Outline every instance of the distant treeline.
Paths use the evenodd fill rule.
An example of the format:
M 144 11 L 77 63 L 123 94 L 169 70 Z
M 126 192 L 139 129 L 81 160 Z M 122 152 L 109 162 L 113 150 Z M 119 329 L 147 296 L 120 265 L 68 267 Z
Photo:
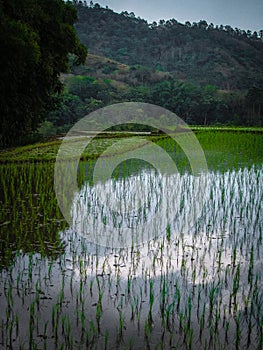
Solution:
M 98 3 L 87 3 L 79 1 L 74 3 L 78 11 L 78 21 L 75 26 L 81 42 L 89 48 L 88 52 L 108 57 L 129 65 L 138 64 L 162 71 L 168 71 L 177 79 L 191 80 L 201 85 L 212 84 L 221 89 L 236 90 L 245 90 L 254 86 L 263 87 L 263 29 L 257 32 L 247 31 L 237 28 L 233 28 L 229 25 L 216 25 L 203 20 L 191 23 L 188 21 L 184 24 L 180 23 L 174 18 L 157 22 L 149 23 L 145 20 L 136 16 L 133 12 L 129 13 L 125 11 L 119 14 L 108 8 L 101 7 Z
M 146 85 L 129 86 L 124 89 L 113 80 L 76 75 L 67 79 L 65 85 L 65 91 L 60 97 L 60 108 L 48 114 L 46 122 L 42 126 L 41 132 L 45 134 L 66 132 L 76 121 L 93 111 L 104 106 L 115 103 L 133 101 L 150 103 L 164 107 L 175 113 L 189 124 L 202 125 L 224 125 L 263 126 L 263 89 L 255 88 L 251 88 L 247 93 L 227 92 L 221 91 L 212 85 L 207 85 L 203 87 L 187 82 L 180 82 L 172 78 Z
M 224 31 L 233 36 L 237 36 L 257 41 L 259 40 L 263 41 L 263 29 L 258 31 L 244 30 L 237 28 L 238 27 L 233 28 L 229 25 L 216 25 L 212 23 L 208 24 L 207 20 L 201 20 L 198 22 L 194 22 L 186 21 L 184 25 L 189 28 L 191 27 L 195 28 L 197 27 L 202 29 L 213 30 Z M 158 23 L 154 20 L 152 23 L 148 23 L 147 20 L 141 19 L 138 15 L 137 18 L 134 12 L 121 11 L 121 15 L 147 23 L 150 28 L 157 28 L 155 27 L 166 28 L 164 27 L 170 28 L 171 26 L 178 25 L 182 26 L 184 24 L 178 22 L 175 18 L 168 20 L 160 19 Z M 79 1 L 76 0 L 72 1 L 75 6 L 82 6 L 87 7 L 91 9 L 104 9 L 99 3 L 95 3 L 95 5 L 93 1 L 88 2 L 86 1 Z M 107 6 L 104 8 L 108 11 L 114 12 Z

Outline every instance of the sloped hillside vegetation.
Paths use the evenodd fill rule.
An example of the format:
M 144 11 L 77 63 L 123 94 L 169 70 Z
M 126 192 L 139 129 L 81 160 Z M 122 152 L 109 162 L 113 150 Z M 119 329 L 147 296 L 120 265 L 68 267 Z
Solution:
M 174 19 L 168 21 L 160 20 L 158 24 L 156 22 L 150 23 L 136 16 L 132 13 L 124 12 L 120 14 L 116 13 L 110 9 L 101 7 L 97 4 L 89 6 L 78 5 L 78 21 L 75 26 L 80 39 L 89 49 L 88 52 L 108 57 L 129 65 L 139 64 L 159 70 L 171 72 L 177 78 L 191 80 L 203 84 L 212 84 L 221 89 L 247 89 L 254 85 L 259 87 L 263 85 L 263 30 L 258 32 L 245 31 L 237 28 L 234 29 L 230 26 L 217 26 L 213 24 L 209 24 L 204 20 L 194 23 L 187 22 L 183 25 Z

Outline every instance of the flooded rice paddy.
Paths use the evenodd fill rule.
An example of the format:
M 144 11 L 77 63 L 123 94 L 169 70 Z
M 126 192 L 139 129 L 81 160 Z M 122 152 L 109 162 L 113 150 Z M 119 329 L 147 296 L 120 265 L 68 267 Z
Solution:
M 170 140 L 165 138 L 156 141 L 175 158 L 178 173 L 159 172 L 145 162 L 132 160 L 120 164 L 109 179 L 94 184 L 91 176 L 96 160 L 80 163 L 79 191 L 72 202 L 72 226 L 66 223 L 59 209 L 54 191 L 54 163 L 0 165 L 1 182 L 0 243 L 0 348 L 7 349 L 214 349 L 263 349 L 263 247 L 262 243 L 263 225 L 263 135 L 244 134 L 240 135 L 217 133 L 213 135 L 204 132 L 199 138 L 205 152 L 209 170 L 197 178 L 192 175 L 187 161 Z M 128 229 L 143 227 L 139 239 L 128 237 Z M 106 227 L 111 227 L 113 241 L 103 235 Z M 163 204 L 167 195 L 170 199 L 167 206 Z M 201 199 L 196 189 L 201 184 Z

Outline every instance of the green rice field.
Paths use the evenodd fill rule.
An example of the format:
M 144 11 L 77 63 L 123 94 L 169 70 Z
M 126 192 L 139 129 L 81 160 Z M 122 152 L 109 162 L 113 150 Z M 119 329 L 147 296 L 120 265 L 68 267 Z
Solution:
M 82 155 L 78 171 L 78 191 L 74 195 L 71 205 L 72 225 L 66 222 L 58 205 L 54 188 L 54 172 L 56 155 L 60 145 L 60 140 L 0 152 L 0 349 L 135 349 L 263 349 L 263 134 L 261 130 L 209 130 L 195 129 L 196 136 L 202 147 L 206 158 L 208 171 L 194 178 L 188 159 L 174 140 L 166 136 L 146 136 L 126 137 L 121 148 L 117 145 L 121 137 L 101 137 L 92 141 Z M 178 171 L 173 173 L 165 171 L 165 160 L 162 173 L 148 163 L 131 157 L 116 166 L 110 178 L 95 183 L 92 176 L 99 155 L 110 147 L 111 151 L 105 158 L 105 168 L 108 161 L 146 147 L 151 142 L 162 147 L 175 163 Z M 118 236 L 134 227 L 151 227 L 146 225 L 164 206 L 161 218 L 149 230 L 143 229 L 144 241 L 132 239 L 119 246 L 111 246 L 100 239 L 107 225 L 112 228 L 112 235 Z M 201 198 L 195 196 L 196 181 L 198 186 L 203 183 Z M 138 210 L 130 209 L 131 203 L 142 203 Z M 162 205 L 168 197 L 176 199 L 169 201 L 169 206 Z M 201 203 L 193 213 L 196 202 Z M 187 137 L 185 132 L 180 137 Z

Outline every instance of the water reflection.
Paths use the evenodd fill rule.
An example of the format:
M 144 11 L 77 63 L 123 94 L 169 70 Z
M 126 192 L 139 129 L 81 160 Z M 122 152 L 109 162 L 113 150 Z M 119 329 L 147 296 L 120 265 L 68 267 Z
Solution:
M 210 178 L 205 174 L 198 176 L 194 176 L 188 173 L 182 174 L 178 172 L 171 174 L 162 173 L 152 169 L 143 168 L 129 176 L 123 176 L 123 170 L 120 177 L 116 168 L 111 178 L 94 183 L 87 181 L 83 184 L 79 192 L 75 194 L 71 212 L 73 225 L 72 229 L 81 234 L 91 242 L 114 248 L 130 246 L 143 243 L 166 234 L 167 230 L 174 231 L 176 225 L 176 234 L 192 230 L 201 213 L 202 208 L 207 197 Z M 124 166 L 122 163 L 122 171 Z
M 219 173 L 211 171 L 203 177 L 194 177 L 188 173 L 163 174 L 143 165 L 126 176 L 124 163 L 107 181 L 94 184 L 90 179 L 80 182 L 80 188 L 72 205 L 73 227 L 64 229 L 52 190 L 52 176 L 50 166 L 26 168 L 2 168 L 1 209 L 1 233 L 2 263 L 6 264 L 0 275 L 0 294 L 1 298 L 0 321 L 2 328 L 0 335 L 0 343 L 3 348 L 72 348 L 155 348 L 157 344 L 164 348 L 191 348 L 190 339 L 199 348 L 229 348 L 229 344 L 235 344 L 235 348 L 261 348 L 263 303 L 262 281 L 263 173 L 263 166 L 257 166 Z M 154 221 L 153 217 L 160 212 L 162 217 L 151 231 L 143 231 L 143 239 L 121 248 L 98 245 L 104 239 L 105 227 L 111 227 L 116 231 L 131 230 Z M 79 234 L 82 227 L 93 235 L 100 232 L 99 242 Z M 202 193 L 202 206 L 194 206 L 197 193 Z M 90 162 L 86 168 L 93 169 Z
M 147 249 L 147 244 L 154 242 L 158 245 L 164 238 L 174 241 L 183 238 L 187 244 L 202 248 L 208 238 L 212 238 L 209 249 L 212 252 L 218 250 L 218 242 L 223 242 L 221 250 L 231 251 L 234 246 L 252 245 L 254 241 L 259 241 L 262 234 L 263 212 L 263 167 L 254 166 L 250 169 L 247 168 L 219 173 L 210 172 L 199 177 L 193 177 L 190 173 L 168 175 L 159 173 L 151 169 L 143 169 L 137 174 L 127 177 L 112 178 L 103 183 L 92 184 L 86 181 L 75 197 L 72 207 L 73 224 L 71 230 L 79 234 L 92 243 L 107 247 L 111 249 L 133 247 L 139 244 L 142 252 Z M 220 262 L 225 265 L 229 264 L 228 253 Z M 174 260 L 178 253 L 172 254 Z M 148 230 L 143 230 L 149 223 Z M 135 232 L 134 240 L 130 239 Z

